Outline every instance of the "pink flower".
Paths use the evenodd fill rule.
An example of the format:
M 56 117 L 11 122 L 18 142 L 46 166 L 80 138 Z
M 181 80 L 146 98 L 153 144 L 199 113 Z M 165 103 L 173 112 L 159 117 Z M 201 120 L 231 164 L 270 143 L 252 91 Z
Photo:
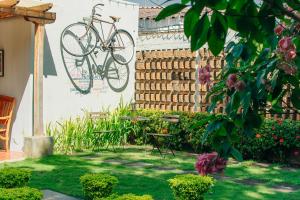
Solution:
M 289 50 L 286 54 L 285 58 L 287 59 L 285 60 L 291 60 L 295 59 L 297 54 L 296 53 L 295 49 L 293 49 Z
M 278 68 L 281 69 L 287 74 L 291 75 L 295 75 L 297 72 L 297 68 L 286 63 L 285 63 L 278 65 Z
M 293 152 L 294 156 L 298 156 L 300 153 L 298 150 L 296 150 Z
M 284 25 L 280 24 L 274 29 L 274 31 L 277 35 L 281 35 L 284 29 Z
M 282 144 L 284 141 L 284 139 L 282 138 L 280 138 L 279 142 Z
M 217 152 L 213 152 L 211 153 L 206 153 L 199 155 L 196 163 L 195 166 L 200 175 L 204 175 L 216 173 L 221 172 L 225 169 L 227 162 L 226 160 L 220 157 L 219 157 Z
M 277 135 L 272 135 L 273 139 L 276 140 L 278 139 Z
M 234 88 L 238 91 L 243 91 L 245 89 L 246 85 L 244 81 L 241 80 L 237 82 L 234 86 Z
M 279 48 L 281 52 L 284 52 L 290 49 L 292 45 L 292 38 L 290 37 L 283 37 L 278 43 Z
M 209 84 L 211 81 L 211 77 L 210 70 L 211 72 L 211 67 L 208 63 L 204 68 L 200 68 L 199 71 L 198 75 L 200 83 L 203 84 Z
M 230 74 L 227 79 L 226 84 L 229 89 L 235 88 L 234 87 L 237 80 L 237 75 L 235 74 Z

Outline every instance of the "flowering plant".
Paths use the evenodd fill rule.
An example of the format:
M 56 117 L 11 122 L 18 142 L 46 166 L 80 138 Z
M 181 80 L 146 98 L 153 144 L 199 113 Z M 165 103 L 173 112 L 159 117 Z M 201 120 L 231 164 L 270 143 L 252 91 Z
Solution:
M 241 160 L 241 154 L 232 146 L 237 134 L 255 137 L 255 129 L 260 127 L 263 121 L 263 114 L 267 112 L 283 114 L 284 110 L 281 106 L 285 104 L 295 112 L 300 110 L 300 79 L 299 75 L 300 61 L 299 53 L 300 47 L 300 17 L 298 0 L 245 0 L 241 1 L 233 0 L 223 0 L 205 1 L 187 0 L 168 5 L 158 15 L 155 20 L 160 20 L 177 13 L 184 9 L 188 10 L 184 17 L 184 32 L 191 42 L 191 50 L 197 50 L 207 43 L 209 50 L 216 56 L 225 49 L 226 53 L 226 66 L 222 68 L 219 78 L 215 84 L 210 88 L 210 92 L 207 96 L 211 102 L 208 111 L 213 112 L 218 104 L 225 104 L 225 112 L 210 119 L 202 143 L 212 135 L 219 154 L 226 158 L 230 155 Z M 209 68 L 202 68 L 199 72 L 200 83 L 205 84 L 210 83 Z M 227 36 L 230 29 L 237 33 L 233 41 L 229 41 Z M 291 103 L 284 101 L 287 96 Z M 200 126 L 204 122 L 199 122 Z
M 223 172 L 224 168 L 225 169 L 227 162 L 226 160 L 220 157 L 219 156 L 217 152 L 214 152 L 210 153 L 206 153 L 199 155 L 197 161 L 195 165 L 195 167 L 199 173 L 199 174 L 204 175 L 218 173 Z

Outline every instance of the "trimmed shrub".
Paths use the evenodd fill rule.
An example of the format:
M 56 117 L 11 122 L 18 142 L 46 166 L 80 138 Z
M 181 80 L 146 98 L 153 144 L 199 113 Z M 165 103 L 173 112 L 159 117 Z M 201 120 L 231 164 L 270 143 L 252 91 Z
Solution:
M 82 176 L 81 175 L 80 179 L 83 189 L 84 195 L 86 200 L 92 200 L 98 198 L 108 197 L 111 195 L 115 185 L 118 183 L 118 179 L 116 177 L 106 174 L 87 174 Z
M 27 185 L 29 181 L 31 176 L 31 172 L 29 170 L 14 168 L 5 168 L 0 170 L 0 188 L 10 188 L 23 187 Z
M 284 120 L 270 120 L 266 119 L 261 128 L 257 130 L 254 136 L 249 137 L 245 138 L 240 138 L 241 142 L 237 144 L 238 149 L 241 151 L 245 159 L 263 160 L 273 162 L 286 162 L 290 157 L 293 152 L 293 150 L 300 149 L 300 121 Z
M 125 194 L 120 196 L 116 195 L 112 195 L 109 197 L 102 200 L 153 200 L 152 196 L 148 195 L 139 196 L 132 194 Z
M 20 188 L 0 188 L 0 200 L 40 200 L 44 197 L 43 196 L 42 192 L 37 189 L 26 187 L 22 187 Z
M 203 176 L 188 174 L 186 175 L 181 175 L 175 176 L 175 178 L 169 180 L 169 182 L 170 186 L 173 191 L 174 196 L 176 200 L 203 200 L 204 198 L 204 194 L 208 192 L 212 187 L 214 184 L 214 179 L 211 177 L 207 176 Z

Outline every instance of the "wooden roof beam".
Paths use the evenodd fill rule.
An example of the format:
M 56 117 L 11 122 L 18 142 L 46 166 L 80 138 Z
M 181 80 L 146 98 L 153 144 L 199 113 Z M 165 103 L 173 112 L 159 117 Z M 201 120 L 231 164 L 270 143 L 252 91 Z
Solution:
M 0 6 L 0 13 L 6 13 L 17 16 L 29 17 L 43 19 L 47 20 L 51 20 L 55 21 L 56 17 L 56 14 L 51 12 L 40 12 L 33 10 L 28 9 L 30 8 L 18 8 L 20 7 L 12 8 L 1 8 Z
M 0 0 L 0 8 L 11 8 L 18 4 L 20 1 L 21 0 Z

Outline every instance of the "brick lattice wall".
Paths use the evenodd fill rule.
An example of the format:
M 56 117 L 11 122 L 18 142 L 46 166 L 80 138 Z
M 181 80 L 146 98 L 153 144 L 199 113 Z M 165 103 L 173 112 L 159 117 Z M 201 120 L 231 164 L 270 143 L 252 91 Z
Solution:
M 137 56 L 135 76 L 135 102 L 137 108 L 147 108 L 164 110 L 205 112 L 209 103 L 206 99 L 206 95 L 209 88 L 205 85 L 198 84 L 196 80 L 196 67 L 202 67 L 209 63 L 212 68 L 211 74 L 213 80 L 216 80 L 222 68 L 225 64 L 224 55 L 214 57 L 207 49 L 203 48 L 197 54 L 189 49 L 167 50 L 143 51 L 138 51 L 136 55 Z M 269 117 L 300 120 L 300 114 L 287 108 L 284 110 L 285 114 L 265 115 Z M 223 112 L 223 104 L 219 104 L 215 110 L 215 112 Z M 291 106 L 289 98 L 286 97 L 287 106 Z

